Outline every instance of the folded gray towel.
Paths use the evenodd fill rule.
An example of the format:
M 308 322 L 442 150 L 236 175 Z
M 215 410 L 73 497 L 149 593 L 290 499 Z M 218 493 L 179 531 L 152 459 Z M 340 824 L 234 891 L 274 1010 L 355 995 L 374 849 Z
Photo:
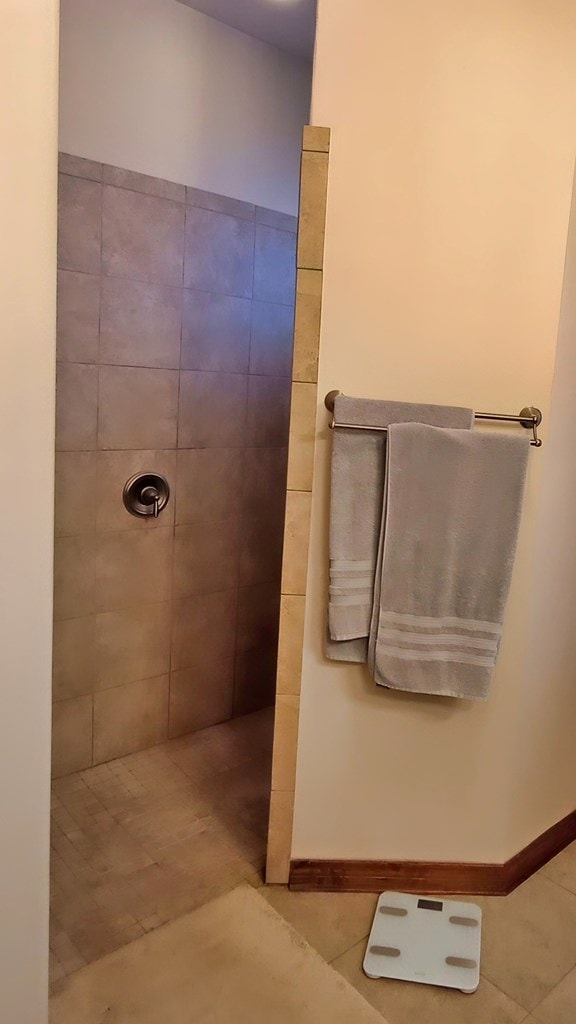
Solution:
M 367 658 L 367 640 L 372 612 L 374 577 L 381 523 L 386 454 L 386 432 L 340 428 L 334 431 L 332 454 L 330 533 L 329 547 L 330 567 L 327 656 L 335 660 L 365 662 Z M 339 422 L 386 427 L 393 423 L 421 422 L 441 427 L 472 428 L 473 414 L 471 409 L 351 398 L 340 394 L 335 401 L 335 421 Z
M 388 433 L 384 539 L 379 548 L 368 662 L 377 683 L 391 688 L 477 700 L 486 700 L 497 655 L 515 554 L 529 451 L 529 437 L 480 433 L 432 427 L 419 424 L 392 425 Z

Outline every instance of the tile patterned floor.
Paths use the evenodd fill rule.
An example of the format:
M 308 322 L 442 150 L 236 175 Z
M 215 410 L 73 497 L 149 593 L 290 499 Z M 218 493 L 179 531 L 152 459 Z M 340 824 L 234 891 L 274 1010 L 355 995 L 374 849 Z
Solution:
M 391 1024 L 412 1024 L 416 1021 L 437 1024 L 576 1024 L 576 847 L 576 842 L 506 898 L 469 897 L 483 908 L 482 976 L 479 988 L 474 995 L 414 984 L 370 980 L 363 974 L 361 965 L 376 900 L 375 896 L 360 894 L 330 894 L 292 893 L 281 887 L 266 887 L 261 892 L 308 942 Z
M 57 988 L 65 975 L 246 881 L 258 888 L 262 883 L 270 777 L 271 712 L 258 713 L 58 781 L 54 783 L 51 958 L 52 984 Z M 484 911 L 481 985 L 474 995 L 410 984 L 369 980 L 362 974 L 361 963 L 376 900 L 374 895 L 293 893 L 281 886 L 260 888 L 271 905 L 391 1024 L 552 1024 L 576 1024 L 576 842 L 507 898 L 473 897 Z
M 52 788 L 51 913 L 50 962 L 52 986 L 67 974 L 246 881 L 257 887 L 262 884 L 270 788 L 273 711 L 267 709 L 55 781 Z

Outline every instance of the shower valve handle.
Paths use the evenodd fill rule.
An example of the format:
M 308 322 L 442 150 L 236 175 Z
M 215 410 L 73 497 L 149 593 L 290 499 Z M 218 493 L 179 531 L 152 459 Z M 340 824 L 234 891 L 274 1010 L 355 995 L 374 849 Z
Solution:
M 140 495 L 140 500 L 142 504 L 149 506 L 153 504 L 154 508 L 152 513 L 155 519 L 159 517 L 160 495 L 156 487 L 149 485 L 143 488 Z
M 123 493 L 123 499 L 125 507 L 132 515 L 157 518 L 169 500 L 170 490 L 167 480 L 161 474 L 151 473 L 136 474 L 126 483 Z

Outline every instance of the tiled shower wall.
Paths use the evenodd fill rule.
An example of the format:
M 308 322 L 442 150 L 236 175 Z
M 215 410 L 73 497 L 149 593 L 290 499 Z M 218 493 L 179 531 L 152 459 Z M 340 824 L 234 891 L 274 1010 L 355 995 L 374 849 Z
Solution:
M 228 198 L 64 154 L 60 157 L 57 426 L 54 666 L 54 774 L 66 774 L 273 703 L 279 603 L 294 310 L 296 218 Z M 122 506 L 122 487 L 131 474 L 157 470 L 169 480 L 172 498 L 158 520 L 135 519 Z

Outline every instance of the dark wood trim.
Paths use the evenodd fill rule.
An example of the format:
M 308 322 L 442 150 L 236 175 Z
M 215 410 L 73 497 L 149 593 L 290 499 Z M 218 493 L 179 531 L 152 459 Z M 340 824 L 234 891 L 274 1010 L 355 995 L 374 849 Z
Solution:
M 346 860 L 295 860 L 291 861 L 289 885 L 292 890 L 311 891 L 383 892 L 388 889 L 429 894 L 507 895 L 576 838 L 576 809 L 543 833 L 504 864 L 441 862 Z

